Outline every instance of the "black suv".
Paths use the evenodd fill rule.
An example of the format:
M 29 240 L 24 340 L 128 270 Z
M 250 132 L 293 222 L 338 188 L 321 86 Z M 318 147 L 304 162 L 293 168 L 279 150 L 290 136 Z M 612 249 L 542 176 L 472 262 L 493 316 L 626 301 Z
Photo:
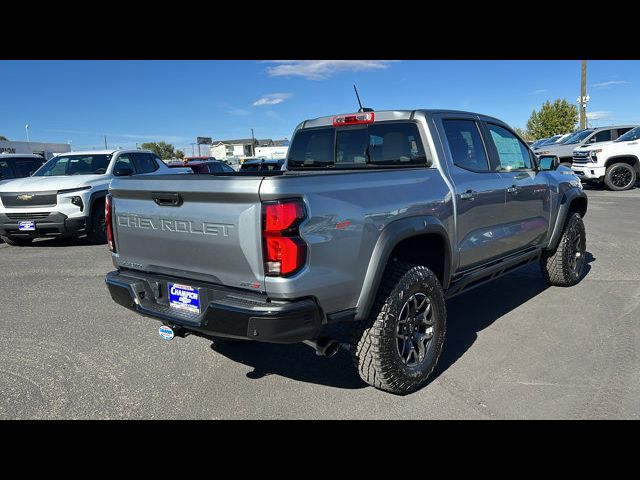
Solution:
M 31 154 L 0 154 L 0 181 L 17 178 L 21 178 L 30 176 L 46 162 L 46 159 L 39 155 Z

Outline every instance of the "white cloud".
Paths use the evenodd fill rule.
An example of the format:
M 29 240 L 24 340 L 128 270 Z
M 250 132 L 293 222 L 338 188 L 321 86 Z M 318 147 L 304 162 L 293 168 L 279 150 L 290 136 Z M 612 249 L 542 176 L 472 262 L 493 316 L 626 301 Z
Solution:
M 537 89 L 532 92 L 532 94 L 539 94 L 546 93 L 550 90 L 546 89 Z
M 610 81 L 598 83 L 591 85 L 592 88 L 607 88 L 611 86 L 620 85 L 624 85 L 631 84 L 631 82 L 622 80 L 614 80 Z
M 379 70 L 388 68 L 391 61 L 375 60 L 279 60 L 281 61 L 270 61 L 277 65 L 267 68 L 267 74 L 271 76 L 300 76 L 312 80 L 323 80 L 341 72 L 356 71 Z
M 290 93 L 275 93 L 269 94 L 263 96 L 252 104 L 255 108 L 256 106 L 275 105 L 281 103 L 286 99 L 291 97 L 293 95 Z
M 612 112 L 610 111 L 594 111 L 592 112 L 587 112 L 587 118 L 590 120 L 597 120 L 610 118 L 612 116 Z

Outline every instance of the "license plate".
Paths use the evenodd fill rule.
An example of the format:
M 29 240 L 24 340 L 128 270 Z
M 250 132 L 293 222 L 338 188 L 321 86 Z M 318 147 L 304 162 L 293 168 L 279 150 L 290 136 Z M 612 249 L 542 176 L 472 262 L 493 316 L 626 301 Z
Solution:
M 170 307 L 187 313 L 198 314 L 200 313 L 200 304 L 199 289 L 190 286 L 178 284 L 174 284 L 168 283 L 169 297 L 169 303 Z
M 18 226 L 20 231 L 35 231 L 35 222 L 33 221 L 20 221 Z

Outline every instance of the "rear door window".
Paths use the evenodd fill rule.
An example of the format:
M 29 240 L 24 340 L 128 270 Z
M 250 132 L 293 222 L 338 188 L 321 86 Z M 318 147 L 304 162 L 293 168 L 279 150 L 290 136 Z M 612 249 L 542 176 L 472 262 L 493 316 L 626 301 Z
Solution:
M 450 119 L 444 119 L 443 125 L 447 140 L 454 164 L 459 167 L 468 170 L 476 172 L 487 172 L 490 170 L 484 145 L 482 141 L 477 123 L 472 120 Z

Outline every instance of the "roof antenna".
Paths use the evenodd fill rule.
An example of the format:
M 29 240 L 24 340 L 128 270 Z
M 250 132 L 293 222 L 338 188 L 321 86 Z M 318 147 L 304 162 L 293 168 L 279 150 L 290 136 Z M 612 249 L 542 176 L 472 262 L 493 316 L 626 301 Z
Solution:
M 358 103 L 360 108 L 359 108 L 358 112 L 373 112 L 374 110 L 370 108 L 363 107 L 361 102 L 357 88 L 355 84 L 353 86 L 354 88 Z

